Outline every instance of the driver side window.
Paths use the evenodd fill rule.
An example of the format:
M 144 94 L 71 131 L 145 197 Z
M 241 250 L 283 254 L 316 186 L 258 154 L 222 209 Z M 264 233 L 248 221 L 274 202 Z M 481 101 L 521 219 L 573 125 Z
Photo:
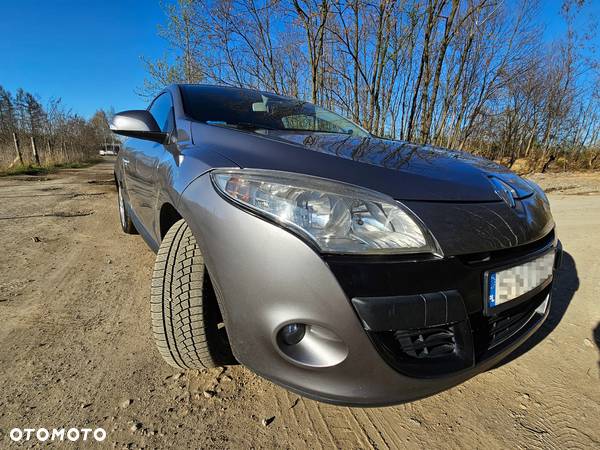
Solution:
M 171 132 L 174 128 L 174 124 L 173 111 L 171 99 L 169 93 L 164 93 L 155 99 L 149 109 L 150 112 L 163 132 Z

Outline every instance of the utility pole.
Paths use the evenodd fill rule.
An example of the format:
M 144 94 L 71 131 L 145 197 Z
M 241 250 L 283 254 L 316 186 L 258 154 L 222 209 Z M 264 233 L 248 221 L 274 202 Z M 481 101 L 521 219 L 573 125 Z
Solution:
M 33 156 L 36 164 L 39 165 L 40 165 L 40 160 L 39 155 L 37 151 L 35 140 L 33 136 L 31 136 L 31 143 Z
M 22 166 L 23 164 L 23 159 L 19 144 L 19 141 L 16 133 L 13 132 L 13 137 L 15 148 L 17 155 L 18 161 L 19 161 Z

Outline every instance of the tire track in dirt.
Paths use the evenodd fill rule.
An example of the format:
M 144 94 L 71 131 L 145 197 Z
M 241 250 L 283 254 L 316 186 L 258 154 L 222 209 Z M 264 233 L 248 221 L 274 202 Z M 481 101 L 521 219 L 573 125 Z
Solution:
M 596 409 L 596 418 L 600 411 L 593 403 L 581 398 L 579 406 L 579 413 L 576 418 L 579 422 L 578 427 L 573 424 L 573 413 L 566 405 L 570 405 L 570 393 L 567 385 L 563 382 L 553 381 L 544 387 L 544 399 L 541 407 L 543 414 L 533 416 L 529 415 L 519 421 L 520 425 L 529 432 L 525 441 L 531 448 L 589 448 L 590 443 L 600 449 L 600 442 L 581 428 L 585 425 L 585 416 Z
M 88 414 L 86 405 L 100 394 L 107 373 L 92 366 L 86 378 L 85 391 L 74 396 L 68 390 L 72 382 L 72 375 L 64 379 L 65 372 L 73 372 L 72 357 L 68 353 L 73 351 L 91 355 L 94 349 L 89 344 L 90 336 L 100 334 L 98 341 L 103 340 L 99 330 L 108 325 L 107 333 L 114 329 L 120 313 L 119 303 L 103 311 L 95 296 L 105 282 L 93 279 L 105 264 L 92 237 L 101 233 L 107 221 L 91 219 L 85 224 L 79 219 L 67 219 L 67 223 L 58 226 L 64 228 L 73 228 L 73 232 L 55 233 L 52 242 L 45 246 L 46 257 L 41 259 L 36 271 L 37 285 L 43 281 L 43 287 L 30 289 L 34 295 L 26 296 L 20 303 L 20 315 L 11 320 L 12 328 L 4 328 L 2 332 L 12 336 L 12 341 L 27 342 L 27 335 L 33 334 L 37 336 L 36 341 L 47 341 L 43 345 L 49 350 L 39 356 L 37 367 L 42 366 L 42 371 L 35 369 L 30 377 L 18 381 L 26 386 L 43 386 L 47 400 L 56 402 L 49 417 L 68 417 L 72 420 L 83 419 Z M 82 198 L 60 198 L 48 205 L 27 204 L 29 208 L 47 207 L 69 209 L 77 208 L 83 201 L 95 208 L 94 201 Z M 56 224 L 52 223 L 46 224 L 31 222 L 35 234 L 43 236 L 55 232 Z M 123 278 L 112 293 L 127 294 L 128 289 L 125 277 L 117 277 Z M 29 398 L 28 403 L 40 401 L 35 389 L 28 389 L 33 393 Z M 107 204 L 99 204 L 101 216 L 108 213 Z M 16 369 L 21 360 L 15 360 L 4 365 Z M 113 343 L 119 344 L 126 338 L 117 336 Z M 40 344 L 33 343 L 29 345 L 28 353 Z M 57 371 L 62 373 L 61 377 L 53 379 Z M 87 360 L 84 364 L 93 365 L 93 360 Z M 60 398 L 72 401 L 63 402 Z M 79 403 L 85 407 L 79 408 Z

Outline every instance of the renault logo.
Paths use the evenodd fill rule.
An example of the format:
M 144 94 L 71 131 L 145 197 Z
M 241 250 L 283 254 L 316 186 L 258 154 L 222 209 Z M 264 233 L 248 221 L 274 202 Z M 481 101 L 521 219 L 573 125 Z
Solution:
M 495 177 L 489 177 L 490 180 L 494 187 L 496 194 L 508 205 L 512 208 L 515 208 L 516 203 L 515 199 L 517 195 L 516 191 L 508 184 L 500 179 Z

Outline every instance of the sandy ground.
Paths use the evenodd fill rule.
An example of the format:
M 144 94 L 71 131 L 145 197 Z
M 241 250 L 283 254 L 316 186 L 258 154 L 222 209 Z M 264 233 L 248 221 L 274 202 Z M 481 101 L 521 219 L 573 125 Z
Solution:
M 548 194 L 590 195 L 600 194 L 600 172 L 568 172 L 566 173 L 558 173 L 532 174 L 528 176 L 531 179 L 542 186 Z
M 154 256 L 139 237 L 121 234 L 118 222 L 110 162 L 86 169 L 66 171 L 43 178 L 29 177 L 0 178 L 0 448 L 15 446 L 7 436 L 12 428 L 105 427 L 109 437 L 94 447 L 197 448 L 249 447 L 316 448 L 600 448 L 600 375 L 599 371 L 600 307 L 600 194 L 576 195 L 550 194 L 552 206 L 566 253 L 555 292 L 551 318 L 518 358 L 442 394 L 406 405 L 374 409 L 334 407 L 301 398 L 261 379 L 243 367 L 180 374 L 162 362 L 150 337 L 149 284 Z M 577 177 L 570 177 L 563 185 L 575 185 Z

